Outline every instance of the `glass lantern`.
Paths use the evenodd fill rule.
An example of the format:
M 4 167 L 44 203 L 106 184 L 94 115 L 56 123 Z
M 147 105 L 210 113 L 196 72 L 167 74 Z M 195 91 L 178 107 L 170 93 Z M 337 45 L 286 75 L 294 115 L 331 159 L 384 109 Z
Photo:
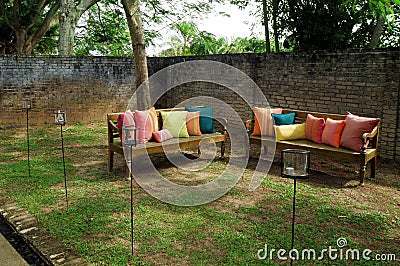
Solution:
M 66 111 L 58 110 L 54 112 L 55 116 L 55 124 L 60 125 L 62 126 L 66 124 Z
M 309 178 L 310 172 L 310 153 L 309 151 L 294 149 L 287 149 L 282 151 L 281 158 L 281 176 L 284 178 L 289 178 L 296 179 L 294 178 L 304 179 Z
M 136 147 L 137 143 L 138 143 L 137 138 L 137 132 L 139 129 L 139 127 L 134 125 L 124 125 L 122 128 L 122 142 L 123 146 L 134 147 Z
M 27 98 L 23 98 L 22 101 L 22 109 L 26 110 L 30 110 L 32 106 L 31 99 Z

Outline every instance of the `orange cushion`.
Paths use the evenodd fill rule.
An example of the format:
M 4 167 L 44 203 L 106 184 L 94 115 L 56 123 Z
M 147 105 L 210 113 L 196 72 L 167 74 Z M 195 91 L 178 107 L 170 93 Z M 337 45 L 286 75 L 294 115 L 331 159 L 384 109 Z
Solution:
M 157 115 L 154 107 L 153 106 L 150 110 L 140 111 L 136 110 L 134 114 L 134 118 L 136 126 L 139 126 L 138 135 L 139 143 L 145 143 L 149 141 L 152 137 L 152 133 L 158 130 L 159 130 L 158 125 Z
M 254 129 L 252 135 L 253 136 L 274 136 L 274 129 L 273 125 L 274 125 L 272 116 L 270 115 L 273 113 L 278 114 L 282 114 L 282 108 L 274 108 L 276 109 L 265 108 L 253 107 L 253 111 L 255 115 L 255 120 Z
M 340 145 L 341 136 L 346 123 L 346 121 L 344 120 L 335 120 L 328 118 L 327 118 L 324 129 L 322 135 L 322 143 L 338 148 Z
M 187 112 L 186 122 L 187 130 L 189 135 L 200 136 L 202 135 L 200 128 L 200 111 L 195 111 L 197 112 Z
M 359 152 L 361 152 L 362 146 L 363 145 L 362 140 L 362 134 L 370 132 L 376 127 L 380 120 L 379 118 L 369 118 L 357 116 L 350 113 L 348 113 L 346 119 L 346 124 L 343 130 L 342 137 L 341 136 L 340 146 Z
M 307 115 L 306 124 L 306 139 L 311 140 L 317 143 L 322 143 L 322 135 L 325 124 L 325 120 L 323 118 L 319 118 L 314 116 L 310 114 Z

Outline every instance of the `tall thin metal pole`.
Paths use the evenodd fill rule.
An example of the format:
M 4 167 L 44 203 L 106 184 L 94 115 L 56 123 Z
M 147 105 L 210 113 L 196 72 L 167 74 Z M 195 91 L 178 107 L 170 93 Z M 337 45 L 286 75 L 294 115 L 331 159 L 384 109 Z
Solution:
M 132 256 L 134 253 L 134 238 L 133 225 L 134 227 L 133 218 L 133 176 L 132 172 L 133 162 L 133 145 L 130 146 L 131 154 L 131 163 L 130 176 L 130 180 L 131 198 L 131 246 Z
M 63 163 L 64 177 L 65 193 L 66 201 L 66 205 L 68 211 L 68 196 L 67 187 L 66 170 L 65 164 L 64 147 L 63 134 L 62 125 L 60 125 L 61 134 L 62 144 L 62 155 Z
M 296 195 L 296 182 L 297 178 L 294 178 L 294 188 L 293 205 L 293 209 L 292 226 L 292 235 L 291 250 L 295 249 L 294 248 L 294 242 L 295 226 L 295 211 Z M 291 265 L 293 265 L 293 259 L 291 259 Z
M 29 109 L 26 109 L 26 124 L 27 136 L 27 140 L 28 156 L 28 173 L 29 179 L 31 175 L 30 166 L 30 149 L 29 132 Z

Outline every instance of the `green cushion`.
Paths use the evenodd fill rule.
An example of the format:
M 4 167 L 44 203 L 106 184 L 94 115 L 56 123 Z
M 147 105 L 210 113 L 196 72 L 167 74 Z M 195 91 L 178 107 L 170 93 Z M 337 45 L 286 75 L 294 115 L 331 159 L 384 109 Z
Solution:
M 187 111 L 177 111 L 165 112 L 161 111 L 161 113 L 163 124 L 163 129 L 167 129 L 171 134 L 174 137 L 189 137 L 188 131 L 187 130 L 186 123 Z
M 187 106 L 186 105 L 185 110 L 189 112 L 193 112 L 200 111 L 200 129 L 201 133 L 215 133 L 215 130 L 213 120 L 213 114 L 214 108 L 213 106 L 207 107 L 191 107 Z

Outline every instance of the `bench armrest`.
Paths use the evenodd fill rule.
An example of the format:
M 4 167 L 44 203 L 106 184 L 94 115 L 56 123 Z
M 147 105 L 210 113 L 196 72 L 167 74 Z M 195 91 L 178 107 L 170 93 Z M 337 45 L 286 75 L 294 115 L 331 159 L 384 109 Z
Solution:
M 368 141 L 371 139 L 375 139 L 372 142 L 372 147 L 376 148 L 377 146 L 379 130 L 379 122 L 378 124 L 372 131 L 368 133 L 364 133 L 362 137 L 362 139 L 363 145 L 362 150 L 365 150 L 367 147 Z
M 221 134 L 222 133 L 223 133 L 227 132 L 227 128 L 228 120 L 226 118 L 222 117 L 214 117 L 215 120 L 219 122 L 222 126 Z
M 246 128 L 247 132 L 247 133 L 251 133 L 254 127 L 255 119 L 250 119 L 252 120 L 247 120 L 245 123 Z
M 111 132 L 119 133 L 119 131 L 120 131 L 118 127 L 113 121 L 109 120 L 108 122 L 109 124 L 109 128 L 113 131 Z

